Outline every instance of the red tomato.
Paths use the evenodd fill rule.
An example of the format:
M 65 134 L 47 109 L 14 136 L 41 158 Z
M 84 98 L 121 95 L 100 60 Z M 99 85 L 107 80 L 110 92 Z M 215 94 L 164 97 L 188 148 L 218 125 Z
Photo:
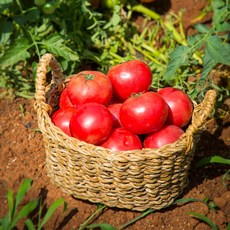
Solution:
M 108 148 L 114 151 L 132 150 L 135 149 L 142 149 L 142 144 L 138 136 L 127 130 L 124 128 L 121 127 L 114 129 L 108 138 L 100 145 L 103 147 Z
M 97 71 L 83 71 L 73 76 L 67 85 L 67 89 L 68 95 L 73 105 L 80 105 L 93 102 L 93 103 L 97 103 L 105 105 L 108 104 L 112 97 L 112 86 L 110 81 L 107 77 L 106 75 L 101 72 Z
M 120 112 L 120 109 L 122 105 L 122 103 L 114 103 L 116 104 L 112 104 L 108 106 L 108 108 L 113 116 L 113 122 L 114 120 L 113 124 L 114 122 L 114 129 L 115 127 L 119 127 L 121 126 L 120 119 L 120 114 L 119 116 Z
M 120 120 L 122 125 L 128 130 L 136 134 L 145 134 L 149 133 L 154 132 L 162 128 L 167 118 L 168 110 L 168 106 L 164 99 L 158 94 L 154 92 L 147 92 L 142 94 L 135 97 L 132 97 L 126 100 L 121 107 L 120 112 Z
M 171 124 L 176 125 L 182 128 L 188 124 L 191 118 L 193 111 L 193 105 L 191 100 L 188 95 L 184 92 L 182 90 L 171 87 L 167 87 L 159 90 L 158 93 L 160 95 L 164 98 L 167 103 L 169 107 L 169 111 L 167 121 L 168 124 Z
M 68 95 L 67 92 L 67 88 L 65 88 L 62 92 L 59 99 L 59 107 L 62 109 L 70 107 L 74 107 L 70 100 Z
M 145 63 L 141 61 L 137 60 L 132 60 L 117 65 L 110 68 L 110 69 L 107 74 L 107 75 L 111 82 L 113 87 L 114 96 L 122 100 L 124 100 L 128 98 L 134 93 L 142 93 L 146 91 L 150 88 L 152 80 L 152 74 L 150 69 L 148 65 Z
M 73 116 L 70 122 L 70 131 L 73 137 L 78 138 L 78 139 L 95 145 L 99 144 L 105 140 L 109 135 L 112 129 L 113 125 L 113 119 L 112 115 L 108 109 L 104 105 L 96 103 L 86 103 L 78 108 L 76 112 Z
M 144 148 L 158 148 L 170 143 L 172 143 L 178 140 L 179 138 L 184 132 L 180 127 L 173 125 L 165 125 L 162 129 L 156 132 L 152 133 L 148 135 L 147 136 L 144 141 Z
M 71 107 L 63 109 L 61 109 L 57 110 L 52 116 L 51 118 L 53 123 L 58 127 L 65 133 L 70 136 L 71 136 L 70 129 L 69 127 L 70 121 L 74 113 L 75 114 L 77 110 L 78 109 Z

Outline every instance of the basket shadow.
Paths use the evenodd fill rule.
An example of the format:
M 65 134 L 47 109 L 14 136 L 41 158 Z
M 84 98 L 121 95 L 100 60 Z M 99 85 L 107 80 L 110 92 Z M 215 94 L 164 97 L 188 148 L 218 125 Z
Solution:
M 193 159 L 191 163 L 188 175 L 189 182 L 188 185 L 184 190 L 183 195 L 187 194 L 192 188 L 196 187 L 201 184 L 206 180 L 211 180 L 217 177 L 224 175 L 229 169 L 229 165 L 225 164 L 217 163 L 211 163 L 198 167 L 197 166 L 198 161 L 199 161 L 206 157 L 218 156 L 229 159 L 230 146 L 223 141 L 221 137 L 224 129 L 229 128 L 229 122 L 224 123 L 226 124 L 219 125 L 217 129 L 212 133 L 208 131 L 204 131 L 201 135 L 199 142 L 197 144 Z

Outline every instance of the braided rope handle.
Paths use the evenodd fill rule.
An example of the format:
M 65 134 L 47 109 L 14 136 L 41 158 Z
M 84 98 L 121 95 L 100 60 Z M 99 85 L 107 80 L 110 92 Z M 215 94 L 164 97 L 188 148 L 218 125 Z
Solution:
M 214 108 L 215 103 L 217 95 L 217 94 L 216 90 L 208 90 L 206 94 L 205 95 L 204 99 L 200 104 L 195 107 L 192 119 L 192 125 L 194 126 L 190 126 L 187 128 L 192 130 L 203 126 L 206 121 L 210 116 Z
M 187 148 L 186 152 L 188 152 L 191 150 L 193 141 L 193 136 L 200 130 L 204 130 L 206 121 L 207 121 L 211 114 L 214 108 L 215 103 L 217 95 L 217 94 L 216 90 L 208 90 L 205 95 L 204 100 L 199 104 L 195 106 L 193 114 L 191 123 L 187 129 L 186 130 L 187 144 Z
M 36 80 L 36 88 L 35 99 L 42 102 L 45 102 L 46 100 L 45 94 L 46 94 L 47 77 L 47 73 L 49 68 L 50 67 L 52 71 L 52 81 L 55 82 L 58 87 L 59 90 L 61 91 L 63 87 L 62 78 L 63 77 L 62 73 L 62 69 L 60 65 L 56 59 L 52 54 L 48 53 L 46 54 L 44 54 L 41 58 L 38 65 L 36 75 L 37 75 Z
M 42 55 L 37 68 L 36 77 L 36 81 L 35 85 L 36 87 L 35 98 L 35 102 L 34 106 L 36 110 L 39 107 L 43 107 L 49 113 L 53 110 L 49 104 L 49 101 L 53 99 L 50 97 L 46 95 L 47 91 L 47 86 L 49 85 L 47 81 L 47 74 L 50 66 L 52 73 L 51 86 L 57 88 L 54 90 L 60 94 L 64 87 L 62 79 L 63 77 L 61 65 L 59 63 L 53 55 L 49 53 Z

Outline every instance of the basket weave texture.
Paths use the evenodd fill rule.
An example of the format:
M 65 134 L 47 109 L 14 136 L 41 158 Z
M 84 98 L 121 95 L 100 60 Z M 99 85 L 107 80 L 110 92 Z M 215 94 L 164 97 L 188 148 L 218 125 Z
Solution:
M 209 118 L 214 106 L 216 95 L 216 91 L 212 90 L 207 91 L 204 100 L 199 105 L 195 104 L 191 123 L 179 140 L 175 143 L 166 145 L 158 149 L 147 149 L 115 152 L 101 147 L 92 145 L 68 136 L 52 123 L 50 116 L 57 108 L 59 96 L 69 79 L 68 78 L 63 81 L 62 72 L 60 65 L 52 54 L 47 53 L 41 57 L 37 70 L 35 102 L 34 106 L 37 112 L 38 120 L 38 125 L 43 135 L 44 144 L 46 152 L 46 168 L 51 181 L 59 187 L 65 192 L 72 195 L 77 198 L 90 201 L 96 203 L 101 203 L 111 207 L 115 207 L 141 211 L 148 209 L 160 209 L 169 205 L 180 195 L 187 184 L 188 170 L 192 159 L 196 144 L 203 129 L 205 121 Z M 49 83 L 47 73 L 50 66 L 52 73 L 52 78 Z

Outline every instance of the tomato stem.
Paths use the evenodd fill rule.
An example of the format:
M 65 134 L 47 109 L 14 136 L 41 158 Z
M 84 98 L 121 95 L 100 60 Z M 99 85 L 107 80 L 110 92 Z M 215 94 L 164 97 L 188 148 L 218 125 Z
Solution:
M 86 81 L 87 80 L 92 80 L 96 77 L 92 74 L 83 74 L 83 75 Z

